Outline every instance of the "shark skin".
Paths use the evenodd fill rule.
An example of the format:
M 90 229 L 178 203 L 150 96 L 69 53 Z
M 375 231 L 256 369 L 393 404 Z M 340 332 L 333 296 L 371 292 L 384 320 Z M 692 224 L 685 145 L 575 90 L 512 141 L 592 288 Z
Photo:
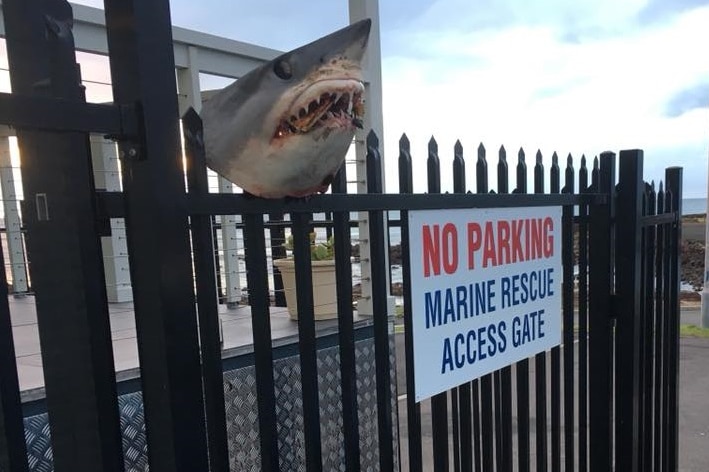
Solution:
M 357 127 L 361 129 L 364 110 L 361 62 L 368 42 L 371 20 L 365 19 L 282 55 L 250 72 L 229 86 L 221 90 L 204 103 L 200 114 L 203 122 L 207 166 L 251 194 L 266 198 L 303 197 L 327 191 L 332 178 L 342 164 Z

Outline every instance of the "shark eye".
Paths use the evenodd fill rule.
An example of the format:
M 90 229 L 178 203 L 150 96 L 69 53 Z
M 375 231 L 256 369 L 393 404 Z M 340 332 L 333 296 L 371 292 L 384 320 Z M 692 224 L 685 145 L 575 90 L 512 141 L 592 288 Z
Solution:
M 284 60 L 280 60 L 274 64 L 274 72 L 280 79 L 287 80 L 291 79 L 293 74 L 291 65 L 288 61 Z

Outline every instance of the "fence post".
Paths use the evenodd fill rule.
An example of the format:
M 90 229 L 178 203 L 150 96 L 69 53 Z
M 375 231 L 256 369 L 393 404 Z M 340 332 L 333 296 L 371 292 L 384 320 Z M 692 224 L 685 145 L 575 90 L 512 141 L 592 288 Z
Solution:
M 669 270 L 669 284 L 665 292 L 669 302 L 669 308 L 665 315 L 668 319 L 668 328 L 666 341 L 668 345 L 668 356 L 666 360 L 668 364 L 667 391 L 667 439 L 666 470 L 674 471 L 678 469 L 678 444 L 679 352 L 679 334 L 680 316 L 679 295 L 680 273 L 680 254 L 682 202 L 682 168 L 676 167 L 666 169 L 667 200 L 666 204 L 670 205 L 671 210 L 676 213 L 676 219 L 670 230 L 670 244 L 669 248 L 670 266 L 665 270 Z
M 423 472 L 422 459 L 421 417 L 420 404 L 415 401 L 414 391 L 415 389 L 413 339 L 411 276 L 410 270 L 411 264 L 411 258 L 408 250 L 409 244 L 409 214 L 407 209 L 401 212 L 401 237 L 402 257 L 403 294 L 404 298 L 405 348 L 407 407 L 408 445 L 409 471 L 414 472 Z M 413 193 L 413 182 L 412 159 L 410 152 L 410 143 L 408 138 L 404 133 L 399 142 L 399 193 L 404 194 Z
M 433 462 L 434 472 L 448 471 L 450 463 L 449 458 L 448 406 L 447 391 L 431 397 L 432 433 Z M 441 192 L 440 163 L 438 152 L 438 144 L 432 136 L 428 144 L 427 175 L 428 189 L 429 193 L 436 194 Z
M 211 215 L 192 215 L 191 226 L 196 293 L 198 307 L 200 347 L 209 456 L 210 472 L 224 472 L 229 470 L 227 440 L 223 370 L 222 366 L 218 302 L 214 252 L 214 242 Z M 205 155 L 202 122 L 194 109 L 189 109 L 182 119 L 184 134 L 184 151 L 187 164 L 187 180 L 190 194 L 205 195 L 209 193 Z
M 641 279 L 641 235 L 642 197 L 644 186 L 642 175 L 643 167 L 643 154 L 641 150 L 626 150 L 620 152 L 618 198 L 616 225 L 616 286 L 617 303 L 616 344 L 617 348 L 616 359 L 616 469 L 629 472 L 638 472 L 640 457 L 640 391 Z
M 594 189 L 596 193 L 608 195 L 608 203 L 591 205 L 589 209 L 590 226 L 589 237 L 589 370 L 589 448 L 590 468 L 591 472 L 610 472 L 612 468 L 612 392 L 611 375 L 612 323 L 611 306 L 612 284 L 611 261 L 611 219 L 613 214 L 615 179 L 615 154 L 608 152 L 600 155 L 600 167 L 597 173 L 597 185 Z
M 343 425 L 345 469 L 349 471 L 359 471 L 361 466 L 360 449 L 359 418 L 357 397 L 356 366 L 356 355 L 353 314 L 352 265 L 350 261 L 351 251 L 351 240 L 350 213 L 346 211 L 338 211 L 333 213 L 334 251 L 335 256 L 339 347 L 342 400 L 342 425 Z M 346 165 L 342 165 L 334 178 L 332 189 L 332 194 L 347 194 L 347 182 Z
M 121 143 L 126 224 L 133 291 L 150 466 L 151 471 L 207 471 L 208 466 L 205 419 L 187 219 L 184 203 L 185 190 L 180 144 L 178 107 L 169 5 L 167 1 L 105 0 L 107 36 L 114 98 L 117 103 L 139 102 L 142 115 L 142 130 L 139 142 Z
M 379 464 L 382 471 L 394 470 L 394 442 L 391 378 L 390 345 L 390 322 L 387 306 L 388 287 L 387 248 L 385 233 L 384 213 L 381 209 L 368 212 L 370 232 L 371 281 L 374 337 L 376 361 L 375 365 L 379 448 Z M 375 133 L 371 130 L 367 137 L 367 191 L 371 194 L 383 194 L 383 180 L 381 155 L 379 151 L 379 141 Z
M 36 306 L 55 470 L 96 471 L 123 471 L 123 462 L 110 327 L 101 252 L 94 209 L 95 188 L 91 173 L 88 135 L 84 133 L 60 133 L 18 130 L 18 140 L 22 157 L 25 199 L 23 215 L 28 231 L 27 245 Z M 83 102 L 85 98 L 75 56 L 71 6 L 65 1 L 5 0 L 3 4 L 10 74 L 14 93 L 38 97 L 62 98 L 70 102 Z

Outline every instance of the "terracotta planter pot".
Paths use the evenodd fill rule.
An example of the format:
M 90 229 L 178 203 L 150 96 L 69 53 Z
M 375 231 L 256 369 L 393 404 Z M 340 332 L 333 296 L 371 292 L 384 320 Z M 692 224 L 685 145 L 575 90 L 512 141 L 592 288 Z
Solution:
M 323 261 L 312 261 L 313 298 L 314 300 L 314 316 L 315 320 L 323 320 L 332 319 L 337 317 L 337 304 L 335 274 L 335 265 L 334 260 L 325 260 Z M 291 319 L 298 320 L 297 301 L 297 297 L 295 287 L 295 266 L 292 258 L 274 260 L 274 264 L 280 271 L 283 283 L 287 306 Z

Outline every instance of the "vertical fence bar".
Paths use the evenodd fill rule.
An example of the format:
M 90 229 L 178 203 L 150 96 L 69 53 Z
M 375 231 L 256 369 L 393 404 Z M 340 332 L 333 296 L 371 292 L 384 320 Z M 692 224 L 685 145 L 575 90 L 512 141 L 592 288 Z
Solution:
M 23 415 L 21 402 L 10 311 L 8 300 L 8 287 L 5 270 L 3 248 L 0 246 L 0 278 L 0 470 L 6 472 L 28 472 L 26 444 L 24 433 Z
M 483 452 L 482 430 L 481 393 L 481 380 L 476 379 L 472 381 L 473 397 L 473 448 L 475 452 L 475 472 L 481 472 L 483 469 L 483 454 L 490 454 L 489 451 Z M 483 194 L 489 191 L 487 163 L 485 148 L 481 142 L 478 148 L 478 159 L 475 165 L 475 177 L 476 193 Z
M 140 103 L 143 132 L 138 142 L 121 142 L 127 235 L 133 291 L 150 467 L 150 471 L 206 471 L 208 467 L 203 396 L 200 379 L 200 364 L 186 212 L 184 206 L 184 179 L 179 133 L 177 96 L 169 5 L 168 1 L 105 0 L 106 27 L 114 99 L 116 103 Z
M 590 230 L 589 235 L 589 291 L 592 295 L 589 299 L 589 463 L 591 472 L 612 472 L 612 466 L 612 394 L 612 330 L 611 297 L 612 293 L 611 236 L 611 219 L 613 214 L 615 179 L 615 154 L 608 152 L 600 155 L 600 168 L 594 164 L 598 177 L 594 192 L 609 196 L 606 204 L 594 204 L 589 209 Z
M 616 469 L 630 472 L 639 472 L 639 430 L 640 416 L 639 387 L 641 318 L 640 313 L 641 278 L 640 274 L 641 252 L 641 236 L 640 217 L 642 201 L 642 185 L 643 153 L 638 150 L 628 150 L 620 152 L 619 167 L 619 182 L 617 216 L 616 261 L 616 291 L 619 303 L 616 330 L 617 347 L 616 364 Z
M 95 214 L 95 184 L 92 177 L 89 136 L 85 133 L 52 133 L 19 129 L 17 134 L 22 160 L 22 178 L 25 197 L 23 216 L 28 233 L 26 241 L 36 307 L 54 466 L 56 471 L 123 471 L 123 464 L 114 365 L 103 262 Z M 67 1 L 5 0 L 3 6 L 9 69 L 13 92 L 28 96 L 57 98 L 84 103 L 85 96 L 75 55 L 71 7 Z M 17 421 L 10 411 L 7 421 Z M 2 399 L 13 402 L 14 394 Z M 11 378 L 15 369 L 8 369 L 7 375 Z M 197 383 L 199 367 L 194 363 Z
M 340 364 L 342 396 L 343 426 L 345 457 L 345 467 L 348 472 L 358 472 L 360 468 L 360 445 L 356 374 L 356 361 L 352 295 L 352 266 L 350 261 L 351 245 L 350 227 L 349 223 L 350 219 L 349 212 L 335 212 L 332 216 L 333 222 L 336 277 Z M 332 194 L 347 194 L 347 186 L 346 165 L 343 164 L 334 179 L 332 186 Z
M 516 375 L 518 422 L 518 467 L 520 472 L 529 472 L 530 468 L 530 420 L 529 389 L 529 359 L 523 359 L 517 363 L 515 367 Z M 516 169 L 516 187 L 513 193 L 523 194 L 527 193 L 527 172 L 524 149 L 520 148 L 518 155 L 518 163 Z
M 459 438 L 459 449 L 456 455 L 459 462 L 459 470 L 462 472 L 472 472 L 472 459 L 473 455 L 472 446 L 472 413 L 471 382 L 466 382 L 458 388 Z M 465 193 L 467 190 L 466 186 L 465 163 L 462 144 L 457 140 L 454 147 L 453 174 L 454 193 Z
M 561 349 L 558 345 L 551 349 L 551 371 L 550 375 L 551 379 L 550 383 L 551 389 L 550 397 L 551 419 L 550 444 L 551 454 L 551 472 L 560 472 L 561 468 L 561 354 Z M 558 163 L 558 156 L 555 151 L 552 156 L 552 165 L 550 169 L 550 194 L 558 194 L 560 191 L 560 169 Z
M 655 319 L 654 376 L 655 380 L 654 391 L 654 439 L 653 472 L 663 472 L 664 448 L 664 442 L 665 418 L 663 414 L 664 388 L 665 383 L 664 370 L 665 363 L 664 350 L 666 335 L 664 328 L 664 309 L 665 291 L 664 287 L 666 267 L 664 263 L 664 256 L 667 249 L 665 242 L 665 224 L 658 224 L 656 228 L 656 245 L 655 262 L 656 283 L 654 293 Z M 665 213 L 663 182 L 660 182 L 656 198 L 657 208 L 657 215 Z
M 251 310 L 256 388 L 259 429 L 261 468 L 263 472 L 279 472 L 279 457 L 276 406 L 274 383 L 273 360 L 268 285 L 267 257 L 265 244 L 263 215 L 257 214 L 243 215 L 244 250 L 248 293 L 248 300 Z
M 547 453 L 548 446 L 547 429 L 547 397 L 546 393 L 547 387 L 546 365 L 547 357 L 547 352 L 545 351 L 536 355 L 535 360 L 535 375 L 536 427 L 536 462 L 537 472 L 545 472 L 548 470 Z M 537 150 L 536 159 L 534 170 L 534 193 L 539 194 L 544 193 L 544 170 L 541 151 Z
M 643 260 L 642 264 L 644 277 L 643 283 L 643 316 L 642 325 L 643 351 L 642 355 L 643 369 L 643 382 L 642 386 L 643 398 L 643 431 L 642 470 L 651 472 L 653 461 L 653 386 L 654 382 L 653 377 L 654 372 L 653 353 L 655 344 L 654 299 L 654 288 L 656 275 L 654 271 L 654 254 L 656 245 L 655 232 L 655 225 L 648 225 L 643 227 Z M 654 180 L 651 185 L 646 183 L 644 187 L 644 214 L 650 216 L 655 215 L 656 206 L 654 184 Z
M 497 383 L 499 390 L 496 394 L 499 399 L 499 423 L 496 427 L 500 430 L 498 447 L 500 451 L 500 467 L 502 472 L 511 472 L 513 466 L 512 443 L 512 366 L 506 366 L 492 375 L 497 377 Z M 509 170 L 507 164 L 507 152 L 502 145 L 498 152 L 497 175 L 497 193 L 509 193 Z M 487 193 L 487 185 L 485 190 Z
M 666 291 L 670 306 L 665 315 L 668 320 L 667 342 L 669 349 L 667 361 L 669 366 L 667 382 L 668 408 L 667 434 L 668 440 L 668 446 L 666 461 L 666 471 L 676 471 L 678 467 L 678 443 L 679 355 L 679 334 L 680 318 L 679 295 L 680 273 L 680 245 L 682 228 L 681 224 L 682 206 L 682 191 L 683 169 L 678 167 L 671 167 L 666 170 L 665 177 L 667 188 L 666 196 L 669 201 L 671 209 L 675 212 L 676 218 L 669 230 L 670 236 L 670 265 L 667 269 L 670 275 L 669 285 Z
M 384 214 L 381 210 L 369 211 L 370 225 L 372 284 L 372 298 L 376 362 L 375 368 L 376 374 L 377 408 L 378 426 L 380 471 L 394 470 L 393 432 L 391 390 L 390 335 L 390 322 L 387 309 L 387 300 L 388 292 L 386 274 L 386 235 L 384 227 Z M 382 163 L 379 147 L 379 140 L 374 132 L 370 131 L 367 137 L 367 177 L 368 193 L 378 194 L 383 192 L 382 171 Z
M 198 310 L 201 359 L 210 469 L 211 472 L 228 472 L 229 470 L 223 376 L 216 282 L 212 215 L 196 215 L 190 217 Z M 187 168 L 187 177 L 190 194 L 204 195 L 209 193 L 203 136 L 202 122 L 194 109 L 190 109 L 182 118 Z
M 295 266 L 298 319 L 299 347 L 301 374 L 305 452 L 305 463 L 307 472 L 317 472 L 322 471 L 322 456 L 318 380 L 316 337 L 314 314 L 313 287 L 311 258 L 310 223 L 311 216 L 307 213 L 298 212 L 291 214 L 293 237 L 293 251 Z
M 493 388 L 493 373 L 482 376 L 480 380 L 480 402 L 475 404 L 477 409 L 479 404 L 479 411 L 481 435 L 481 466 L 483 471 L 493 470 L 494 464 L 494 427 L 493 404 L 494 395 Z M 487 193 L 488 187 L 487 173 L 482 174 L 482 168 L 485 163 L 483 154 L 483 160 L 477 161 L 480 166 L 478 176 L 480 179 L 477 183 L 477 187 L 476 191 L 478 194 Z
M 421 421 L 420 405 L 415 401 L 415 382 L 413 344 L 413 332 L 411 278 L 410 269 L 411 265 L 410 254 L 408 250 L 409 244 L 409 218 L 408 211 L 401 211 L 401 220 L 403 293 L 404 299 L 404 318 L 405 330 L 404 334 L 405 346 L 407 409 L 409 471 L 414 472 L 423 472 L 422 460 Z M 404 133 L 399 142 L 399 192 L 403 194 L 413 193 L 412 161 L 410 151 L 410 143 L 408 138 Z
M 663 471 L 672 471 L 669 463 L 672 438 L 669 434 L 668 427 L 670 419 L 670 384 L 669 380 L 673 373 L 670 361 L 671 339 L 672 307 L 669 293 L 671 289 L 671 268 L 673 264 L 671 247 L 673 234 L 673 224 L 664 224 L 663 260 L 663 319 L 662 323 L 663 339 L 662 353 L 663 363 L 662 424 L 664 428 L 662 448 Z M 673 213 L 673 200 L 669 183 L 665 180 L 664 208 L 666 213 Z
M 579 237 L 578 311 L 579 329 L 578 395 L 579 427 L 579 448 L 578 452 L 579 462 L 579 471 L 584 472 L 588 471 L 588 218 L 589 208 L 587 204 L 580 204 L 579 209 L 579 223 L 578 227 Z M 581 159 L 581 164 L 579 172 L 579 193 L 588 193 L 588 172 L 585 154 Z
M 562 250 L 563 280 L 562 289 L 563 297 L 563 330 L 564 388 L 564 438 L 565 470 L 569 471 L 575 469 L 574 442 L 575 429 L 574 424 L 575 409 L 574 380 L 574 283 L 573 279 L 574 273 L 574 256 L 573 251 L 574 243 L 573 218 L 574 210 L 573 206 L 564 206 L 562 213 Z M 568 154 L 565 172 L 565 183 L 562 193 L 574 194 L 574 172 L 572 156 Z
M 431 397 L 433 457 L 434 472 L 447 472 L 449 468 L 448 420 L 447 392 L 443 393 Z M 440 185 L 440 162 L 438 154 L 438 146 L 433 136 L 428 143 L 428 157 L 427 161 L 428 179 L 428 189 L 429 193 L 440 193 L 441 189 Z

